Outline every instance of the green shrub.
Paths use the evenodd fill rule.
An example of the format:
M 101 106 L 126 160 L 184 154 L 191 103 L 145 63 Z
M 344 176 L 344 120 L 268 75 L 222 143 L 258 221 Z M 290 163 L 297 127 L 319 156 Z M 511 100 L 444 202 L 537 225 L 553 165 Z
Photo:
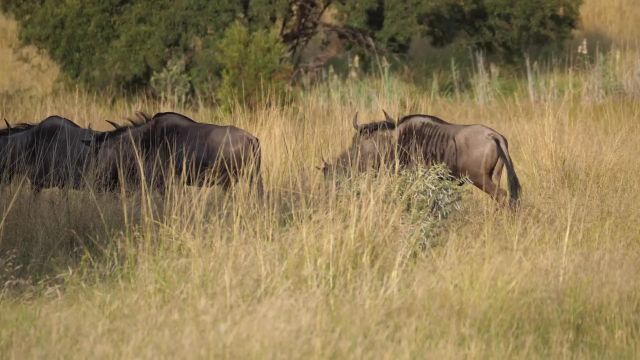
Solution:
M 156 72 L 152 75 L 150 83 L 151 88 L 156 96 L 160 98 L 164 101 L 171 101 L 176 104 L 184 104 L 192 91 L 189 74 L 186 71 L 186 60 L 182 57 L 172 58 L 167 65 L 162 71 Z
M 461 198 L 464 188 L 460 186 L 461 180 L 452 176 L 448 168 L 441 163 L 427 168 L 421 165 L 414 169 L 403 170 L 400 175 L 399 186 L 400 199 L 405 205 L 405 212 L 410 224 L 416 227 L 417 234 L 416 241 L 413 245 L 416 250 L 424 250 L 436 244 L 437 236 L 444 225 L 444 221 L 461 208 Z M 469 182 L 463 178 L 462 182 Z
M 281 42 L 276 32 L 267 30 L 261 30 L 251 33 L 248 28 L 238 21 L 228 28 L 218 45 L 217 61 L 222 69 L 222 82 L 218 92 L 218 98 L 222 103 L 227 105 L 231 102 L 238 101 L 245 105 L 253 106 L 260 100 L 267 95 L 272 99 L 277 99 L 285 92 L 291 73 L 291 67 L 286 60 L 287 50 Z

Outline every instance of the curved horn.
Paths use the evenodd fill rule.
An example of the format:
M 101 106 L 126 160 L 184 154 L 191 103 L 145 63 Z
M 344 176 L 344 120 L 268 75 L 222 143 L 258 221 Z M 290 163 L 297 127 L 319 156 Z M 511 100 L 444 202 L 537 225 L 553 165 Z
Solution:
M 4 122 L 6 123 L 7 129 L 12 129 L 11 125 L 10 124 L 6 118 L 4 118 Z
M 358 112 L 356 112 L 354 117 L 352 121 L 352 122 L 354 129 L 358 130 L 359 131 L 361 127 L 358 123 Z
M 104 120 L 111 125 L 116 129 L 120 129 L 118 128 L 122 127 L 118 124 L 114 122 L 109 120 Z
M 383 108 L 382 110 L 385 116 L 385 120 L 390 122 L 395 123 L 395 121 Z

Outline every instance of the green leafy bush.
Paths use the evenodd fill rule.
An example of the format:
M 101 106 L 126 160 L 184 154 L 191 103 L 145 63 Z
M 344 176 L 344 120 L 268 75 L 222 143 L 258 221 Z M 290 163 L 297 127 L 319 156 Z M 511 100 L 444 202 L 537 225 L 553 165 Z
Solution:
M 421 165 L 414 169 L 403 170 L 400 175 L 399 187 L 400 201 L 405 203 L 406 215 L 410 223 L 414 225 L 418 234 L 414 245 L 417 250 L 423 250 L 435 245 L 435 241 L 446 219 L 461 208 L 461 197 L 465 188 L 460 186 L 461 180 L 452 176 L 448 168 L 441 163 L 427 168 Z M 469 182 L 463 178 L 462 182 Z
M 186 62 L 183 57 L 171 59 L 162 71 L 154 73 L 151 78 L 150 84 L 153 91 L 156 95 L 165 101 L 171 101 L 177 104 L 184 104 L 191 92 L 191 87 L 190 78 L 186 71 Z
M 252 33 L 241 22 L 236 22 L 226 30 L 224 36 L 218 45 L 218 53 L 216 58 L 222 69 L 222 82 L 218 91 L 218 98 L 224 105 L 234 101 L 238 101 L 245 105 L 253 106 L 266 95 L 273 99 L 277 99 L 285 92 L 291 73 L 291 67 L 286 60 L 287 49 L 280 41 L 277 33 L 269 30 L 259 30 Z

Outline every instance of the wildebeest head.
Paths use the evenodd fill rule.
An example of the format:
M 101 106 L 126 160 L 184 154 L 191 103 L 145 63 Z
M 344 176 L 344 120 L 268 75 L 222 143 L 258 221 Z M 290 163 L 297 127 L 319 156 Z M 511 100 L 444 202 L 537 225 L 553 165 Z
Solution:
M 10 133 L 11 129 L 10 125 L 7 123 L 8 127 L 4 129 L 0 130 L 0 155 L 1 153 L 0 162 L 0 183 L 5 181 L 9 183 L 13 171 L 11 171 L 10 167 L 13 162 L 13 152 L 8 137 Z
M 352 138 L 351 144 L 349 148 L 341 153 L 333 164 L 328 163 L 323 158 L 323 166 L 319 168 L 322 170 L 325 177 L 340 176 L 356 170 L 361 172 L 371 168 L 378 169 L 392 159 L 395 153 L 395 133 L 396 123 L 390 115 L 383 109 L 385 119 L 381 121 L 372 122 L 364 124 L 359 124 L 357 111 L 352 121 L 352 125 L 356 131 Z
M 28 135 L 24 133 L 34 127 L 34 125 L 26 123 L 17 124 L 12 126 L 5 118 L 5 121 L 7 127 L 0 130 L 0 182 L 9 182 L 14 175 L 21 169 L 23 157 L 27 155 L 29 139 Z
M 150 118 L 147 114 L 140 112 L 135 112 L 139 121 L 135 121 L 131 119 L 126 119 L 132 124 L 128 125 L 121 125 L 109 120 L 104 120 L 114 128 L 110 131 L 96 132 L 90 137 L 86 138 L 82 141 L 86 146 L 91 147 L 98 161 L 95 169 L 98 182 L 96 185 L 101 188 L 111 190 L 116 189 L 118 182 L 118 172 L 123 171 L 125 175 L 130 172 L 134 172 L 139 162 L 140 150 L 140 137 L 139 130 Z

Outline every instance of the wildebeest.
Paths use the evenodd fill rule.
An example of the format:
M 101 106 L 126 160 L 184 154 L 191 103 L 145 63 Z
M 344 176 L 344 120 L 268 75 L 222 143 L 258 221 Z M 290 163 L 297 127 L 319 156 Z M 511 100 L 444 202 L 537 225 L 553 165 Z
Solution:
M 85 175 L 90 165 L 92 151 L 82 141 L 95 135 L 96 131 L 82 128 L 70 120 L 59 116 L 50 116 L 37 124 L 22 123 L 12 127 L 7 121 L 7 128 L 0 131 L 0 176 L 4 182 L 8 182 L 15 176 L 25 176 L 30 180 L 33 190 L 38 193 L 42 188 L 58 187 L 65 187 L 78 188 L 83 184 Z
M 467 176 L 474 185 L 488 194 L 501 203 L 507 198 L 507 192 L 499 187 L 503 167 L 506 166 L 509 190 L 509 205 L 514 209 L 517 205 L 521 187 L 508 151 L 508 146 L 506 138 L 494 130 L 482 125 L 462 125 L 452 124 L 434 116 L 417 114 L 405 116 L 395 122 L 384 110 L 385 120 L 366 124 L 358 124 L 357 112 L 353 119 L 353 125 L 356 131 L 350 148 L 340 154 L 334 164 L 324 163 L 323 170 L 326 176 L 331 173 L 395 165 L 405 168 L 414 166 L 421 163 L 428 166 L 435 163 L 444 163 L 455 177 Z
M 17 134 L 30 129 L 33 125 L 24 123 L 11 126 L 7 120 L 5 120 L 7 127 L 3 129 L 0 129 L 0 184 L 5 183 L 9 183 L 18 172 L 18 169 L 24 169 L 23 165 L 24 163 L 24 152 L 19 150 L 26 148 L 26 137 L 20 136 L 21 137 L 14 136 Z
M 124 183 L 140 183 L 145 182 L 159 191 L 163 191 L 169 176 L 182 177 L 187 185 L 204 186 L 218 184 L 226 190 L 242 177 L 247 177 L 252 185 L 261 193 L 262 183 L 260 171 L 261 151 L 259 141 L 256 137 L 237 127 L 199 123 L 183 115 L 172 112 L 158 113 L 152 117 L 140 112 L 137 114 L 144 120 L 129 126 L 121 126 L 111 131 L 98 134 L 93 139 L 97 145 L 97 156 L 108 186 L 112 188 Z

